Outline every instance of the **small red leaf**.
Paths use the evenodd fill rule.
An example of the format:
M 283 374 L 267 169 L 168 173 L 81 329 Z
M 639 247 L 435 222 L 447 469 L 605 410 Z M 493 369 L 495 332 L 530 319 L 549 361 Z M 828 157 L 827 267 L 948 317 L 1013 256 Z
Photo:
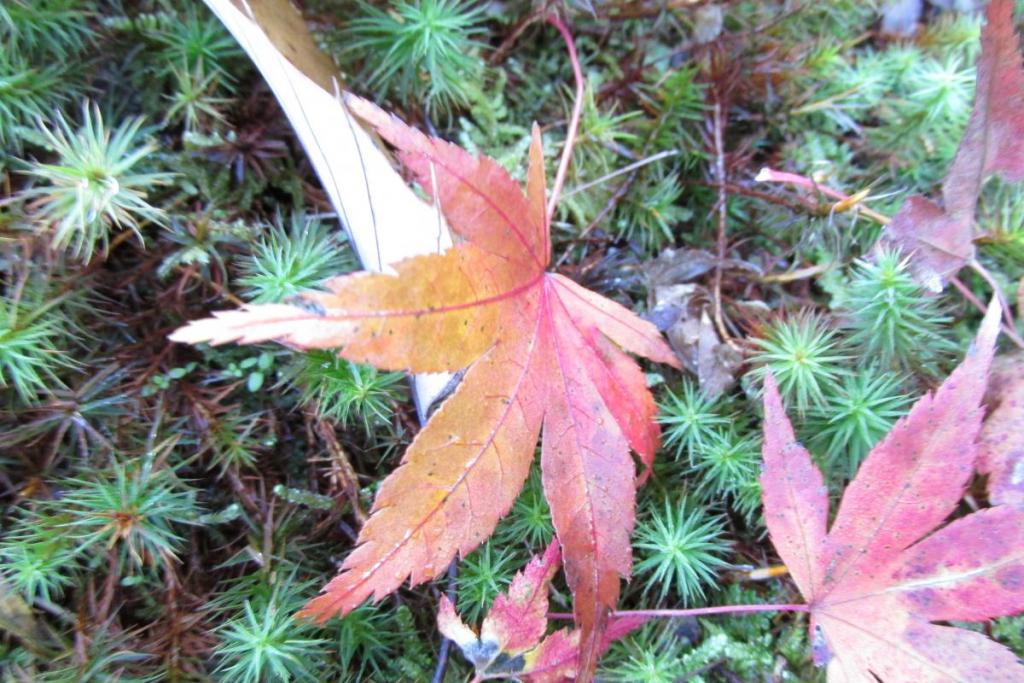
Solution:
M 536 646 L 543 636 L 547 625 L 548 587 L 560 563 L 560 553 L 557 543 L 551 543 L 543 556 L 533 558 L 524 570 L 515 576 L 507 592 L 497 596 L 481 627 L 481 639 L 495 641 L 504 653 L 518 654 Z
M 507 592 L 496 597 L 491 609 L 485 619 L 479 636 L 461 620 L 447 596 L 442 596 L 437 617 L 439 630 L 456 644 L 482 677 L 497 674 L 513 675 L 522 672 L 526 660 L 517 656 L 534 648 L 540 643 L 547 625 L 548 588 L 559 563 L 558 544 L 552 543 L 543 555 L 533 558 L 526 568 L 515 576 Z
M 578 666 L 580 634 L 578 630 L 561 629 L 551 634 L 532 652 L 527 655 L 524 670 L 530 683 L 562 683 L 573 679 Z
M 530 683 L 559 683 L 576 680 L 577 663 L 579 655 L 579 630 L 562 629 L 551 634 L 534 650 L 527 655 L 524 680 Z M 600 642 L 598 654 L 602 654 L 614 642 L 624 637 L 647 622 L 649 618 L 642 617 L 611 618 Z
M 496 597 L 483 623 L 479 637 L 463 622 L 446 596 L 442 596 L 438 614 L 438 624 L 442 633 L 456 643 L 467 659 L 474 664 L 479 679 L 506 676 L 535 683 L 574 680 L 580 667 L 581 630 L 562 629 L 544 637 L 547 624 L 548 588 L 559 563 L 559 545 L 553 542 L 542 556 L 534 557 L 526 567 L 514 577 L 508 590 Z M 615 640 L 624 636 L 647 621 L 643 616 L 612 620 L 599 641 L 595 651 L 598 656 Z

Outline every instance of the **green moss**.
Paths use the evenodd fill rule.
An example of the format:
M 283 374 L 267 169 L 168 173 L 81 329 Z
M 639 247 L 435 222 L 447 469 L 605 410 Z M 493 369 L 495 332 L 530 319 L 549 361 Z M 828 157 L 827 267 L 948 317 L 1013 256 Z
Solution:
M 246 303 L 279 303 L 359 267 L 302 147 L 243 48 L 201 3 L 10 0 L 0 3 L 0 437 L 4 510 L 0 522 L 0 590 L 29 613 L 39 638 L 8 632 L 0 645 L 0 667 L 18 681 L 430 680 L 441 644 L 434 617 L 445 579 L 406 588 L 319 627 L 292 618 L 350 554 L 379 489 L 420 429 L 404 375 L 354 364 L 330 351 L 171 344 L 166 336 L 184 322 Z M 878 4 L 843 0 L 792 7 L 780 1 L 684 4 L 573 2 L 556 7 L 576 39 L 586 85 L 579 136 L 552 226 L 552 268 L 642 313 L 674 287 L 681 321 L 707 315 L 744 362 L 725 394 L 709 401 L 696 378 L 663 366 L 643 365 L 656 389 L 662 439 L 652 476 L 637 492 L 633 581 L 622 586 L 621 610 L 793 601 L 788 582 L 739 583 L 731 570 L 775 557 L 761 517 L 759 386 L 767 371 L 776 375 L 798 433 L 820 461 L 835 492 L 916 395 L 933 388 L 976 328 L 977 314 L 954 289 L 931 297 L 916 284 L 905 254 L 873 249 L 882 228 L 861 207 L 893 215 L 911 192 L 936 197 L 971 106 L 980 17 L 934 10 L 923 16 L 915 36 L 901 41 L 877 34 Z M 347 86 L 364 91 L 416 127 L 494 157 L 521 183 L 532 124 L 541 126 L 549 191 L 566 136 L 575 83 L 563 41 L 528 2 L 310 0 L 301 4 L 318 38 L 339 60 Z M 766 614 L 654 623 L 612 647 L 601 668 L 606 680 L 822 680 L 809 658 L 805 620 L 796 614 Z M 502 498 L 509 511 L 491 538 L 462 560 L 455 587 L 461 612 L 477 624 L 499 590 L 555 536 L 538 464 L 521 492 Z M 1024 273 L 1024 205 L 1018 183 L 988 183 L 977 212 L 978 260 L 1011 303 Z M 844 209 L 822 191 L 754 180 L 766 164 L 850 194 L 870 190 L 864 205 Z M 649 261 L 666 248 L 686 246 L 712 265 L 704 272 L 654 273 Z M 1020 650 L 1019 620 L 1010 617 L 987 624 L 996 638 Z M 700 355 L 677 326 L 670 341 L 705 373 L 715 353 Z M 551 612 L 573 608 L 562 573 L 550 590 Z M 982 301 L 991 296 L 991 283 L 966 270 L 960 279 Z M 725 173 L 725 241 L 718 243 L 720 161 Z M 449 659 L 448 682 L 472 677 L 458 657 Z

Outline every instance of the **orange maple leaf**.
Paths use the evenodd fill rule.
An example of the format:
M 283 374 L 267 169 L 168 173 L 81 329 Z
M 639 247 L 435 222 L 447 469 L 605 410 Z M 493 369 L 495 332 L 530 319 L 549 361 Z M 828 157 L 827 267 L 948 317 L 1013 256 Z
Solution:
M 525 193 L 497 163 L 416 131 L 366 101 L 349 96 L 348 105 L 397 149 L 403 162 L 440 207 L 460 242 L 442 254 L 415 257 L 394 264 L 395 275 L 360 273 L 330 280 L 327 292 L 306 293 L 296 305 L 249 306 L 190 324 L 171 335 L 175 341 L 220 343 L 277 340 L 299 348 L 335 348 L 348 359 L 390 369 L 420 372 L 467 370 L 459 387 L 415 438 L 399 467 L 382 483 L 369 518 L 338 576 L 300 613 L 321 620 L 351 611 L 368 597 L 378 600 L 409 579 L 413 585 L 439 576 L 457 553 L 464 557 L 487 538 L 512 505 L 527 476 L 539 434 L 543 426 L 541 464 L 544 487 L 559 542 L 564 551 L 567 580 L 575 596 L 575 616 L 583 632 L 582 667 L 593 667 L 606 614 L 618 601 L 621 577 L 629 577 L 636 479 L 631 448 L 649 469 L 659 437 L 654 403 L 640 368 L 624 351 L 676 366 L 677 360 L 654 326 L 620 305 L 587 290 L 558 274 L 548 273 L 550 239 L 545 207 L 545 183 L 539 129 L 534 125 Z
M 766 522 L 772 542 L 808 604 L 811 620 L 811 640 L 815 662 L 828 666 L 828 682 L 917 683 L 935 681 L 1024 681 L 1024 668 L 1010 650 L 979 633 L 932 623 L 938 621 L 983 620 L 1024 611 L 1024 510 L 1004 505 L 982 510 L 956 520 L 936 531 L 955 509 L 973 472 L 982 414 L 981 404 L 999 327 L 999 306 L 992 305 L 969 355 L 933 395 L 925 395 L 871 452 L 844 494 L 833 524 L 827 532 L 828 492 L 821 473 L 795 437 L 772 377 L 765 382 L 764 467 L 761 478 Z

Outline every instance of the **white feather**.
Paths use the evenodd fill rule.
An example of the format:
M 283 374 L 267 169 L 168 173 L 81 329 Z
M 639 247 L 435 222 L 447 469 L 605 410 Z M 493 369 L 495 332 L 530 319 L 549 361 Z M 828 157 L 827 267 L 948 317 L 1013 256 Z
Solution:
M 416 196 L 392 166 L 390 159 L 345 108 L 335 81 L 332 92 L 325 89 L 283 55 L 260 24 L 250 5 L 244 0 L 204 0 L 245 50 L 271 88 L 308 155 L 365 269 L 386 272 L 390 271 L 388 264 L 416 255 L 441 252 L 452 244 L 450 234 L 439 211 Z M 438 373 L 414 377 L 415 397 L 422 421 L 426 408 L 448 383 L 451 375 Z M 281 0 L 276 0 L 287 11 L 295 11 Z

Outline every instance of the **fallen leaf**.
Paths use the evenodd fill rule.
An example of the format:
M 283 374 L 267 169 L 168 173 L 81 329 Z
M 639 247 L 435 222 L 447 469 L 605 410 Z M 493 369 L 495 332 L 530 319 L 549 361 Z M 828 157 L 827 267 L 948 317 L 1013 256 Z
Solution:
M 914 278 L 929 291 L 940 292 L 951 277 L 975 257 L 972 221 L 954 218 L 932 201 L 921 195 L 915 195 L 908 198 L 883 233 L 882 241 L 906 254 L 911 254 L 910 267 Z
M 360 273 L 330 280 L 327 292 L 306 293 L 293 305 L 249 306 L 192 323 L 171 335 L 174 340 L 192 343 L 277 340 L 299 348 L 338 348 L 343 357 L 385 368 L 418 372 L 453 371 L 468 366 L 462 383 L 417 436 L 400 465 L 381 485 L 370 517 L 336 578 L 301 613 L 320 620 L 351 611 L 368 597 L 378 600 L 409 579 L 414 585 L 437 577 L 457 554 L 465 556 L 485 540 L 512 505 L 525 480 L 543 424 L 542 477 L 582 633 L 582 668 L 592 670 L 607 613 L 618 601 L 621 577 L 629 577 L 636 479 L 631 448 L 649 469 L 658 441 L 654 402 L 641 370 L 625 351 L 674 365 L 678 362 L 654 326 L 623 307 L 547 270 L 550 248 L 539 128 L 534 127 L 526 195 L 497 163 L 413 130 L 366 101 L 350 97 L 348 106 L 398 149 L 402 161 L 445 213 L 450 228 L 463 240 L 442 254 L 410 258 L 395 265 L 395 275 Z
M 946 211 L 955 219 L 972 222 L 983 183 L 993 174 L 1000 173 L 1009 183 L 1024 180 L 1024 75 L 1018 37 L 1014 24 L 1014 0 L 991 0 L 987 6 L 986 21 L 981 38 L 981 54 L 976 65 L 977 75 L 973 108 L 954 160 L 943 184 L 942 192 Z
M 714 255 L 704 250 L 679 250 L 667 249 L 645 266 L 650 310 L 646 316 L 663 332 L 685 368 L 696 376 L 701 390 L 711 398 L 723 393 L 735 380 L 735 375 L 743 360 L 740 353 L 722 341 L 710 318 L 711 297 L 706 287 L 690 281 L 712 272 L 718 260 Z M 723 269 L 748 273 L 758 273 L 753 266 L 741 261 L 729 259 L 721 261 Z
M 983 183 L 992 174 L 999 173 L 1013 183 L 1024 179 L 1024 74 L 1018 40 L 1013 21 L 1014 0 L 991 0 L 988 5 L 986 23 L 981 36 L 981 53 L 977 65 L 977 80 L 973 109 L 953 162 L 942 187 L 944 208 L 920 195 L 910 197 L 887 227 L 882 239 L 913 255 L 911 263 L 918 281 L 933 291 L 940 291 L 950 277 L 974 258 L 974 215 Z
M 1024 353 L 1018 353 L 997 357 L 994 362 L 986 401 L 989 411 L 982 428 L 979 444 L 978 472 L 988 475 L 988 487 L 989 501 L 993 504 L 1010 504 L 1024 507 Z
M 981 426 L 982 400 L 999 326 L 1000 308 L 993 302 L 965 359 L 934 394 L 923 397 L 872 451 L 843 495 L 836 518 L 827 533 L 828 495 L 821 473 L 795 437 L 773 378 L 765 381 L 764 466 L 762 477 L 764 513 L 771 540 L 809 606 L 812 650 L 817 664 L 827 665 L 829 682 L 880 680 L 884 683 L 938 681 L 1024 681 L 1024 668 L 1011 651 L 976 632 L 931 623 L 938 621 L 977 621 L 1024 611 L 1024 510 L 1011 506 L 999 506 L 970 514 L 936 530 L 954 511 L 971 476 L 977 452 L 976 439 Z
M 526 673 L 526 661 L 520 655 L 537 647 L 544 635 L 547 626 L 548 590 L 550 582 L 559 566 L 560 558 L 557 544 L 552 543 L 542 556 L 534 557 L 524 570 L 514 577 L 507 592 L 498 595 L 483 622 L 479 636 L 461 620 L 447 596 L 442 596 L 437 619 L 440 632 L 458 645 L 463 654 L 475 667 L 479 676 L 502 674 L 509 675 Z
M 534 557 L 524 570 L 514 577 L 507 592 L 497 596 L 481 627 L 479 635 L 461 620 L 448 596 L 442 596 L 437 619 L 440 632 L 453 641 L 476 669 L 477 680 L 500 677 L 534 683 L 559 682 L 574 679 L 578 664 L 580 637 L 579 630 L 561 629 L 546 636 L 549 585 L 560 563 L 557 544 L 551 544 L 542 556 Z M 602 636 L 599 652 L 603 652 L 610 644 L 646 622 L 646 617 L 614 619 Z

